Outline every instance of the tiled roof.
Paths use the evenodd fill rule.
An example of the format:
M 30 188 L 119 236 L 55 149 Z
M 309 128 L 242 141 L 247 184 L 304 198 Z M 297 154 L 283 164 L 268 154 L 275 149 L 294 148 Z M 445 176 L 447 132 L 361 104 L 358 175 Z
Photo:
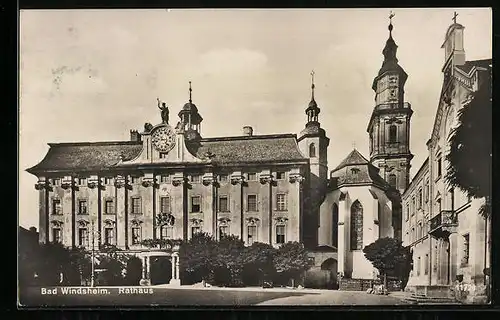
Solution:
M 296 136 L 291 134 L 275 135 L 245 136 L 238 137 L 216 138 L 203 139 L 198 142 L 188 143 L 188 148 L 194 156 L 204 158 L 207 152 L 209 152 L 214 155 L 212 159 L 215 163 L 222 165 L 224 164 L 241 163 L 271 162 L 276 161 L 304 161 L 306 159 L 299 150 L 296 140 Z
M 353 185 L 374 184 L 385 190 L 387 190 L 391 188 L 389 184 L 379 175 L 379 170 L 374 166 L 355 149 L 341 162 L 341 163 L 337 168 L 333 170 L 331 174 L 332 182 L 332 187 L 335 188 L 342 185 Z
M 478 67 L 489 68 L 489 64 L 490 66 L 492 63 L 492 59 L 482 59 L 480 60 L 466 61 L 464 65 L 455 66 L 458 68 L 463 71 L 467 74 L 470 72 L 473 67 Z
M 44 159 L 37 165 L 27 170 L 29 172 L 52 171 L 83 170 L 98 170 L 113 166 L 120 161 L 120 155 L 122 155 L 124 160 L 129 160 L 138 155 L 142 148 L 142 142 L 119 141 L 117 142 L 71 143 L 49 144 L 50 148 Z
M 334 171 L 338 170 L 347 165 L 367 164 L 370 162 L 365 158 L 355 149 L 353 149 L 349 155 L 332 171 Z
M 191 153 L 198 158 L 205 159 L 208 151 L 214 155 L 213 161 L 221 165 L 225 164 L 267 162 L 288 161 L 307 161 L 305 157 L 299 151 L 295 135 L 289 134 L 250 136 L 202 139 L 198 141 L 188 142 L 187 146 Z M 121 141 L 117 142 L 73 143 L 49 144 L 50 148 L 44 159 L 37 165 L 27 170 L 31 173 L 50 171 L 85 171 L 100 170 L 114 167 L 119 162 L 121 154 L 124 160 L 129 160 L 139 155 L 142 149 L 142 142 Z

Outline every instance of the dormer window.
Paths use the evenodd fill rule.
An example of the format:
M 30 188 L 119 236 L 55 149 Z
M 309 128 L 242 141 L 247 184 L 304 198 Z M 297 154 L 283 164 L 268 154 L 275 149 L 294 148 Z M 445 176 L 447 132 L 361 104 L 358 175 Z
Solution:
M 355 175 L 359 173 L 360 171 L 360 169 L 358 168 L 351 168 L 351 173 Z

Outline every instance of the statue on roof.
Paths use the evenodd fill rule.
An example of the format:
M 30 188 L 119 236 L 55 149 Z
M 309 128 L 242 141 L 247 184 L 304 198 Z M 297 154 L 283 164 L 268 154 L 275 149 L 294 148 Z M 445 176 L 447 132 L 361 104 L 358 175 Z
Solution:
M 158 106 L 158 107 L 161 111 L 162 123 L 168 124 L 169 118 L 169 110 L 165 102 L 161 102 L 159 98 L 157 98 Z

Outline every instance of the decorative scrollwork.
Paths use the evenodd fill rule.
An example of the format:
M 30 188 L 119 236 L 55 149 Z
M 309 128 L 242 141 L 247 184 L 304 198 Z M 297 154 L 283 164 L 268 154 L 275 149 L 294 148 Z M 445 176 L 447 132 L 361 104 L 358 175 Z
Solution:
M 222 217 L 224 218 L 219 218 L 218 221 L 220 226 L 225 226 L 229 225 L 229 224 L 231 220 L 232 219 L 230 219 L 226 217 Z
M 51 223 L 54 227 L 62 227 L 64 223 L 63 221 L 57 220 L 52 220 Z
M 288 218 L 284 217 L 275 217 L 274 219 L 276 224 L 286 224 L 288 220 Z
M 273 181 L 273 176 L 271 175 L 261 175 L 259 179 L 260 183 L 264 185 L 265 184 L 274 182 Z
M 202 225 L 203 221 L 202 219 L 194 218 L 192 219 L 190 219 L 192 225 L 194 226 L 198 226 Z
M 61 188 L 63 188 L 65 190 L 69 189 L 71 186 L 71 182 L 69 182 L 65 181 L 61 183 Z
M 137 227 L 141 225 L 142 223 L 143 225 L 143 221 L 138 219 L 135 219 L 131 220 L 131 223 L 132 225 Z
M 105 226 L 110 227 L 114 227 L 116 223 L 114 220 L 110 219 L 108 219 L 104 220 L 104 222 Z
M 97 187 L 97 183 L 93 181 L 90 182 L 90 180 L 87 185 L 89 187 L 87 188 L 93 189 Z
M 183 177 L 173 177 L 172 180 L 172 185 L 176 187 L 179 186 L 184 183 L 188 183 L 188 182 L 187 178 Z
M 292 183 L 299 182 L 297 183 L 302 183 L 304 181 L 304 177 L 302 175 L 298 174 L 291 174 L 289 177 L 289 182 Z
M 240 175 L 236 176 L 231 176 L 231 183 L 232 185 L 243 184 L 244 182 L 244 177 Z
M 79 227 L 86 227 L 88 226 L 90 222 L 86 220 L 82 219 L 80 219 L 79 221 L 78 219 L 78 223 L 77 221 Z

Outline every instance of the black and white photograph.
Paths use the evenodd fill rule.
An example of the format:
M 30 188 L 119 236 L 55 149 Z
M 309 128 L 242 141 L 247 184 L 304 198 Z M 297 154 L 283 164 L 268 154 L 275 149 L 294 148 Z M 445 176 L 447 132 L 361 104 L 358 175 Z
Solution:
M 486 305 L 491 304 L 492 56 L 492 8 L 251 9 L 101 9 L 23 10 L 19 11 L 18 208 L 18 308 L 107 306 L 111 307 L 278 306 L 341 306 Z

